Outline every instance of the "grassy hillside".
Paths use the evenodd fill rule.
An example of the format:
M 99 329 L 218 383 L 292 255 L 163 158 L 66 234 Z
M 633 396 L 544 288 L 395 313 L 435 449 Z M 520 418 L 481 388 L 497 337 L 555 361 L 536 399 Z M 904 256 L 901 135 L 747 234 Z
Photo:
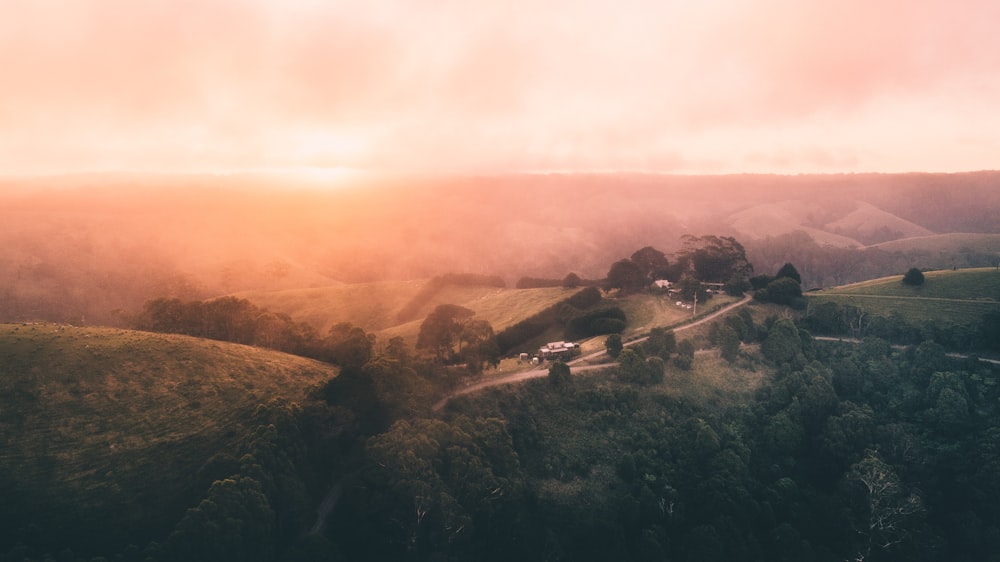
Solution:
M 983 313 L 993 310 L 1000 310 L 1000 272 L 993 268 L 979 268 L 975 269 L 934 271 L 925 273 L 924 285 L 914 287 L 902 284 L 902 275 L 877 279 L 806 294 L 814 302 L 831 301 L 861 307 L 873 314 L 887 316 L 895 312 L 912 321 L 950 323 L 958 325 L 970 325 L 975 323 Z
M 818 206 L 795 200 L 772 203 L 759 204 L 729 216 L 726 222 L 742 234 L 751 238 L 772 237 L 796 231 L 804 231 L 819 244 L 846 248 L 864 246 L 860 242 L 852 238 L 807 225 L 808 217 L 820 211 Z
M 629 325 L 625 335 L 630 336 L 647 333 L 653 327 L 670 327 L 692 319 L 694 310 L 676 306 L 676 299 L 665 295 L 647 294 L 639 294 L 616 300 L 614 304 L 621 307 L 625 312 L 628 318 Z M 711 300 L 698 304 L 698 317 L 702 316 L 712 310 L 740 299 L 726 295 L 715 295 Z
M 237 296 L 248 299 L 256 305 L 277 312 L 286 313 L 295 320 L 308 322 L 324 333 L 336 323 L 349 322 L 377 335 L 384 340 L 397 336 L 403 336 L 411 345 L 415 343 L 421 321 L 439 304 L 457 304 L 473 310 L 477 316 L 489 322 L 497 332 L 560 301 L 580 289 L 551 288 L 529 289 L 504 289 L 496 287 L 447 285 L 439 291 L 416 312 L 417 320 L 399 324 L 397 314 L 423 287 L 427 281 L 348 284 L 314 289 L 243 293 Z
M 240 293 L 234 296 L 248 299 L 258 307 L 287 314 L 295 320 L 309 323 L 325 334 L 334 323 L 349 322 L 368 331 L 378 331 L 397 324 L 396 313 L 418 293 L 427 281 L 405 281 L 401 282 L 382 282 L 347 284 L 316 288 L 275 291 L 259 291 Z
M 901 252 L 922 251 L 934 253 L 949 252 L 954 253 L 967 252 L 1000 254 L 1000 234 L 980 233 L 950 233 L 936 235 L 911 237 L 882 243 L 871 246 L 888 252 Z
M 858 201 L 856 209 L 836 220 L 825 225 L 824 229 L 828 231 L 865 239 L 872 237 L 882 230 L 886 231 L 886 235 L 894 238 L 900 236 L 909 237 L 934 235 L 931 230 L 878 208 L 868 202 Z
M 336 374 L 334 367 L 301 358 L 249 347 L 178 336 L 110 329 L 76 328 L 53 325 L 2 324 L 0 330 L 0 493 L 6 500 L 0 523 L 9 529 L 32 523 L 42 528 L 99 520 L 103 532 L 115 525 L 124 536 L 141 536 L 144 529 L 174 522 L 188 505 L 191 495 L 203 493 L 204 489 L 192 490 L 199 469 L 214 453 L 231 451 L 247 429 L 254 406 L 278 397 L 301 402 L 310 390 Z

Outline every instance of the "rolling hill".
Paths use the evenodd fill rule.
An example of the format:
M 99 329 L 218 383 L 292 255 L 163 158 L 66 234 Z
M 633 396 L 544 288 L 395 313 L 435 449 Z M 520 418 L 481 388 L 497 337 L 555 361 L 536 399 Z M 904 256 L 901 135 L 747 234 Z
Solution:
M 875 315 L 886 316 L 897 313 L 912 322 L 930 322 L 969 326 L 974 325 L 984 313 L 1000 309 L 1000 272 L 994 268 L 931 271 L 925 273 L 925 283 L 920 286 L 909 286 L 902 284 L 902 275 L 883 278 L 807 293 L 807 297 L 814 302 L 832 301 L 842 305 L 853 305 L 864 309 Z
M 982 233 L 949 233 L 936 235 L 909 237 L 877 244 L 870 246 L 889 252 L 905 252 L 920 251 L 934 253 L 957 253 L 966 252 L 995 253 L 1000 260 L 1000 234 Z
M 31 525 L 47 530 L 69 525 L 81 526 L 77 533 L 86 537 L 88 521 L 101 526 L 93 535 L 119 535 L 134 540 L 145 535 L 148 529 L 172 524 L 189 505 L 192 495 L 205 492 L 192 486 L 208 486 L 196 477 L 200 468 L 216 453 L 232 451 L 249 427 L 255 406 L 279 398 L 302 403 L 311 390 L 337 374 L 334 367 L 306 359 L 255 348 L 181 336 L 101 328 L 79 328 L 42 324 L 1 324 L 0 333 L 0 479 L 5 504 L 0 510 L 0 525 L 9 530 Z
M 313 325 L 321 334 L 337 323 L 348 322 L 377 335 L 381 341 L 400 335 L 411 345 L 415 343 L 421 322 L 438 304 L 455 304 L 474 310 L 476 316 L 489 322 L 495 331 L 499 331 L 568 297 L 580 289 L 561 288 L 515 289 L 484 286 L 445 285 L 418 308 L 413 316 L 416 320 L 400 322 L 396 316 L 424 287 L 429 280 L 414 281 L 347 284 L 314 289 L 246 292 L 235 295 L 249 300 L 257 306 L 289 315 L 292 319 Z

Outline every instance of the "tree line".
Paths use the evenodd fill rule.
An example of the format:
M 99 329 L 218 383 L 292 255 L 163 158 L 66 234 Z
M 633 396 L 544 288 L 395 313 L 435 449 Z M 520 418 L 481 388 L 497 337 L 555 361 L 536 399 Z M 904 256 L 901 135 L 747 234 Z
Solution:
M 322 336 L 309 323 L 295 322 L 286 314 L 272 312 L 256 306 L 247 300 L 229 296 L 207 301 L 185 301 L 175 298 L 159 298 L 148 301 L 131 321 L 131 326 L 136 329 L 164 333 L 172 333 L 262 347 L 311 358 L 344 366 L 361 366 L 370 359 L 374 345 L 374 336 L 367 334 L 360 328 L 349 323 L 338 323 Z

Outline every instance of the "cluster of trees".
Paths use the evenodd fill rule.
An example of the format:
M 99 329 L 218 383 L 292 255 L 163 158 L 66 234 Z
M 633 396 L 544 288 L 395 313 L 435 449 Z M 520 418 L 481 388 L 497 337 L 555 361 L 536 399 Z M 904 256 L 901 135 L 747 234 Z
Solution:
M 146 302 L 141 311 L 131 322 L 132 328 L 163 333 L 175 333 L 248 345 L 256 345 L 284 351 L 304 351 L 308 340 L 315 339 L 313 329 L 307 325 L 293 322 L 287 315 L 271 313 L 254 305 L 249 300 L 232 297 L 224 297 L 207 301 L 194 300 L 186 301 L 176 298 L 161 297 Z
M 1000 547 L 1000 510 L 994 502 L 1000 455 L 993 443 L 1000 428 L 1000 390 L 990 382 L 996 375 L 987 364 L 948 359 L 941 347 L 930 342 L 896 351 L 877 338 L 860 345 L 818 343 L 789 319 L 772 319 L 743 329 L 763 337 L 760 368 L 772 373 L 749 400 L 729 403 L 655 390 L 673 385 L 670 374 L 657 384 L 638 346 L 621 351 L 620 382 L 600 377 L 574 377 L 572 393 L 556 382 L 532 385 L 523 392 L 457 400 L 454 411 L 504 417 L 530 492 L 539 495 L 539 502 L 521 517 L 535 517 L 533 525 L 519 526 L 497 557 L 521 555 L 523 544 L 535 547 L 528 559 L 627 560 L 989 560 Z M 654 387 L 640 393 L 635 383 Z
M 127 536 L 132 542 L 116 549 L 100 536 L 71 541 L 77 529 L 58 527 L 48 529 L 30 528 L 18 530 L 15 546 L 4 552 L 0 551 L 0 560 L 23 562 L 105 562 L 112 560 L 127 562 L 270 562 L 276 560 L 297 560 L 286 555 L 303 542 L 303 530 L 308 528 L 315 516 L 314 500 L 322 491 L 323 473 L 332 467 L 316 455 L 317 451 L 336 449 L 336 444 L 311 429 L 318 417 L 298 405 L 279 400 L 258 404 L 252 414 L 248 429 L 241 435 L 235 435 L 236 443 L 212 456 L 195 473 L 187 475 L 193 495 L 178 500 L 190 506 L 165 528 L 132 528 Z M 138 519 L 160 523 L 161 515 L 142 514 Z M 6 535 L 0 533 L 0 545 L 7 546 Z M 169 511 L 165 506 L 155 505 L 150 509 Z M 94 544 L 99 544 L 110 550 L 94 550 Z M 118 537 L 114 529 L 106 529 L 109 535 Z M 152 536 L 152 540 L 140 542 L 142 536 Z
M 606 276 L 604 289 L 608 291 L 615 289 L 619 290 L 621 294 L 629 294 L 648 289 L 651 283 L 658 279 L 667 279 L 671 272 L 670 265 L 664 253 L 647 245 L 633 253 L 630 258 L 620 260 L 613 263 Z
M 773 277 L 768 275 L 760 275 L 750 279 L 751 286 L 755 289 L 754 298 L 759 301 L 789 306 L 796 309 L 805 309 L 806 303 L 802 295 L 801 276 L 792 263 L 785 263 Z
M 462 306 L 451 304 L 443 304 L 436 307 L 421 323 L 416 348 L 429 351 L 438 362 L 449 364 L 464 363 L 472 373 L 478 373 L 482 371 L 484 364 L 494 366 L 499 363 L 500 351 L 492 326 L 485 320 L 475 318 L 475 312 Z
M 698 237 L 686 234 L 683 238 L 685 248 L 679 255 L 679 261 L 687 263 L 697 279 L 704 282 L 725 283 L 727 292 L 739 292 L 746 289 L 746 280 L 753 274 L 753 265 L 747 260 L 745 248 L 733 237 L 709 235 Z
M 877 337 L 898 345 L 915 345 L 925 341 L 933 341 L 951 350 L 967 353 L 981 351 L 1000 351 L 1000 311 L 994 310 L 981 315 L 976 322 L 969 324 L 953 324 L 945 322 L 930 322 L 920 323 L 912 321 L 897 312 L 885 316 L 873 315 L 861 307 L 827 301 L 819 304 L 810 304 L 806 312 L 799 321 L 802 326 L 812 332 L 821 335 L 856 338 Z
M 258 423 L 245 437 L 236 455 L 221 453 L 212 458 L 201 471 L 201 478 L 211 478 L 206 495 L 197 505 L 189 509 L 175 526 L 164 546 L 163 560 L 202 562 L 229 561 L 271 561 L 294 542 L 312 519 L 312 496 L 307 482 L 315 484 L 315 477 L 306 454 L 301 408 L 293 404 L 274 402 L 259 406 L 255 414 Z
M 627 325 L 627 318 L 625 312 L 618 306 L 606 306 L 579 313 L 572 317 L 567 324 L 566 336 L 570 339 L 586 338 L 606 334 L 619 334 L 624 331 Z
M 565 330 L 568 325 L 572 324 L 575 318 L 602 302 L 602 296 L 600 290 L 592 286 L 581 290 L 569 297 L 549 307 L 504 329 L 497 334 L 497 342 L 502 354 L 510 353 L 548 331 L 560 329 Z M 573 336 L 567 335 L 568 340 Z M 522 347 L 523 351 L 529 351 Z
M 710 235 L 699 237 L 686 234 L 683 238 L 684 248 L 676 254 L 671 264 L 663 252 L 648 246 L 637 251 L 628 258 L 613 263 L 606 277 L 604 290 L 618 289 L 622 294 L 635 293 L 649 288 L 652 282 L 659 279 L 673 280 L 690 299 L 698 291 L 702 291 L 699 300 L 704 300 L 707 296 L 700 287 L 701 282 L 723 283 L 727 294 L 740 295 L 749 288 L 747 281 L 754 268 L 747 259 L 745 249 L 735 238 Z
M 256 306 L 247 300 L 234 297 L 224 297 L 208 301 L 184 301 L 174 298 L 159 298 L 147 302 L 140 313 L 132 321 L 132 328 L 163 333 L 172 333 L 269 348 L 344 366 L 361 366 L 371 358 L 374 346 L 374 337 L 349 323 L 340 323 L 332 327 L 326 335 L 320 335 L 310 324 L 294 322 L 287 314 L 274 313 Z
M 516 284 L 516 288 L 521 289 L 544 288 L 562 287 L 567 288 L 575 288 L 583 286 L 596 286 L 600 284 L 599 281 L 584 279 L 572 271 L 562 279 L 554 279 L 531 277 L 523 277 L 518 280 Z

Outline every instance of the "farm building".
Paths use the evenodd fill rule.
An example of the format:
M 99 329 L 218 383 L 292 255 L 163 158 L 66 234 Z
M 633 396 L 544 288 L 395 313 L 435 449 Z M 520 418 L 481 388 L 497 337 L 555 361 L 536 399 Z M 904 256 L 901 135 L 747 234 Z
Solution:
M 579 345 L 572 342 L 567 342 L 560 341 L 556 342 L 551 342 L 540 348 L 539 351 L 538 356 L 543 359 L 550 359 L 569 356 L 579 351 Z

